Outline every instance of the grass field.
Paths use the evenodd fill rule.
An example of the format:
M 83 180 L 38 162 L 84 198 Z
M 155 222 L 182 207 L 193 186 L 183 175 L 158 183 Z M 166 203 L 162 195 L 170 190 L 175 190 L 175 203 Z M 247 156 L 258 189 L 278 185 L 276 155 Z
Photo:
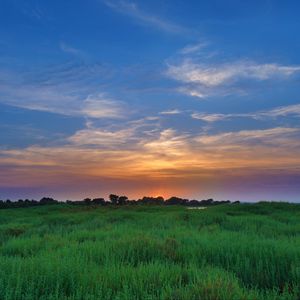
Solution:
M 0 210 L 0 299 L 124 299 L 128 300 L 141 299 L 176 299 L 180 300 L 217 299 L 300 299 L 300 205 L 277 203 L 263 203 L 252 205 L 222 205 L 208 208 L 204 210 L 189 210 L 185 207 L 146 206 L 112 207 L 76 206 L 60 205 L 26 208 Z

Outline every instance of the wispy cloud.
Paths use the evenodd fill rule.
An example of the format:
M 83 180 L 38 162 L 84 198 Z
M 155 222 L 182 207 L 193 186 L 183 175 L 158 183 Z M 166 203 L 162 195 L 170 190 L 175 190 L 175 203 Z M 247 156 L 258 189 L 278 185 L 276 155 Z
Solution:
M 168 128 L 161 131 L 159 135 L 158 139 L 153 140 L 141 141 L 140 144 L 148 151 L 163 154 L 168 156 L 173 155 L 179 156 L 183 154 L 185 152 L 184 149 L 187 144 L 186 141 L 187 135 L 183 134 L 182 135 L 178 135 L 176 131 L 172 128 Z
M 257 117 L 264 116 L 275 117 L 293 115 L 299 117 L 300 117 L 300 104 L 294 104 L 296 105 L 283 106 L 267 111 L 261 112 L 255 115 L 259 116 Z
M 127 1 L 117 0 L 116 1 L 110 0 L 104 0 L 103 3 L 110 8 L 117 12 L 128 16 L 134 19 L 142 24 L 148 25 L 155 28 L 169 33 L 173 33 L 180 34 L 186 33 L 189 31 L 183 27 L 168 21 L 164 20 L 157 16 L 148 13 L 141 10 L 136 3 Z
M 252 176 L 253 174 L 276 173 L 279 168 L 283 172 L 288 172 L 300 175 L 300 150 L 299 129 L 295 128 L 276 127 L 262 130 L 245 130 L 234 132 L 225 132 L 218 134 L 193 136 L 183 134 L 171 128 L 164 129 L 152 136 L 134 140 L 135 133 L 124 130 L 116 131 L 105 131 L 100 129 L 93 131 L 88 130 L 80 131 L 71 138 L 68 145 L 57 147 L 44 147 L 34 146 L 23 149 L 0 150 L 0 165 L 7 171 L 0 174 L 0 186 L 15 186 L 16 184 L 24 186 L 57 185 L 69 183 L 78 184 L 93 178 L 98 181 L 105 178 L 120 178 L 124 181 L 129 179 L 150 180 L 166 180 L 170 182 L 175 178 L 180 178 L 186 183 L 187 179 L 198 182 L 208 177 L 216 179 L 216 175 L 228 179 L 233 176 Z M 117 147 L 117 139 L 122 143 L 130 140 L 128 147 Z
M 74 55 L 80 55 L 82 54 L 80 50 L 74 47 L 73 47 L 66 43 L 62 41 L 61 41 L 59 45 L 61 50 L 66 53 L 68 53 Z
M 174 115 L 179 114 L 182 112 L 178 109 L 172 109 L 174 110 L 169 110 L 160 112 L 159 114 L 164 115 Z
M 192 54 L 196 54 L 200 52 L 201 52 L 201 50 L 208 46 L 208 42 L 202 42 L 195 44 L 191 44 L 186 46 L 179 51 L 179 53 L 185 55 Z
M 194 119 L 196 119 L 208 122 L 214 122 L 226 119 L 231 117 L 233 115 L 229 114 L 214 114 L 196 113 L 192 113 L 191 116 Z
M 59 66 L 50 68 L 46 68 L 42 71 L 35 71 L 24 73 L 11 72 L 5 73 L 0 73 L 0 96 L 1 94 L 0 103 L 6 104 L 27 109 L 50 112 L 70 116 L 78 116 L 94 118 L 122 118 L 129 114 L 124 112 L 126 105 L 122 102 L 115 99 L 107 92 L 104 92 L 101 83 L 101 79 L 104 83 L 109 75 L 109 69 L 107 73 L 103 67 L 98 65 L 91 66 L 82 64 L 77 66 Z
M 245 130 L 234 132 L 227 132 L 219 134 L 213 135 L 203 135 L 196 138 L 196 141 L 203 144 L 216 145 L 227 145 L 234 146 L 251 142 L 258 140 L 262 143 L 268 143 L 277 144 L 279 139 L 284 139 L 289 138 L 291 134 L 298 133 L 300 132 L 299 128 L 275 127 L 277 128 L 254 130 Z
M 261 111 L 250 113 L 240 113 L 222 114 L 218 114 L 214 113 L 212 114 L 195 112 L 191 114 L 192 119 L 197 119 L 208 122 L 214 122 L 228 119 L 239 118 L 247 118 L 258 119 L 271 118 L 284 117 L 289 116 L 300 117 L 300 104 L 294 104 L 296 105 L 291 105 L 278 107 L 270 110 Z
M 95 145 L 100 146 L 103 148 L 107 147 L 110 148 L 114 148 L 122 146 L 128 143 L 133 136 L 134 131 L 130 128 L 114 131 L 110 131 L 99 128 L 92 128 L 88 129 L 81 130 L 77 132 L 67 140 L 73 144 L 79 146 L 85 146 L 89 145 L 91 146 Z
M 73 95 L 66 92 L 66 89 L 64 92 L 48 87 L 31 87 L 31 90 L 27 87 L 17 91 L 12 91 L 7 95 L 13 95 L 13 98 L 8 98 L 1 101 L 3 103 L 31 110 L 43 111 L 70 116 L 79 116 L 95 118 L 122 118 L 126 115 L 123 108 L 125 107 L 123 103 L 106 96 L 106 98 L 101 94 L 91 94 L 86 96 L 78 95 Z
M 168 64 L 167 75 L 174 79 L 191 85 L 180 89 L 193 96 L 196 96 L 201 98 L 213 93 L 220 87 L 226 87 L 226 91 L 229 92 L 231 88 L 241 80 L 250 80 L 263 81 L 271 79 L 284 79 L 300 71 L 300 66 L 288 66 L 276 64 L 259 64 L 248 61 L 241 61 L 223 64 L 214 64 L 198 63 L 190 59 L 187 59 L 176 65 Z
M 224 96 L 232 94 L 236 94 L 243 95 L 248 93 L 251 88 L 247 89 L 247 87 L 270 81 L 278 82 L 290 79 L 295 74 L 300 73 L 300 65 L 286 65 L 278 63 L 259 63 L 249 59 L 232 60 L 224 59 L 219 53 L 219 55 L 211 48 L 207 42 L 188 45 L 177 52 L 178 54 L 166 61 L 166 76 L 177 81 L 182 84 L 177 89 L 178 92 L 200 98 L 205 98 L 211 96 Z
M 106 97 L 104 93 L 99 95 L 89 95 L 83 102 L 81 110 L 78 112 L 89 117 L 96 118 L 123 118 L 126 116 L 125 111 L 125 104 L 119 101 Z

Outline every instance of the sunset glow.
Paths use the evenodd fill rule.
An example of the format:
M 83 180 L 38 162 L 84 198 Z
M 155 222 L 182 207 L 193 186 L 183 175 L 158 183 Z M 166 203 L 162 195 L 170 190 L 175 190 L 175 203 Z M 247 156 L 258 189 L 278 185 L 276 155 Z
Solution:
M 5 1 L 0 4 L 0 126 L 1 133 L 0 156 L 0 199 L 37 198 L 49 196 L 61 199 L 106 196 L 110 193 L 126 194 L 130 198 L 150 196 L 229 199 L 246 201 L 267 200 L 299 201 L 300 187 L 300 115 L 299 82 L 300 70 L 298 22 L 297 9 L 287 9 L 284 3 L 271 5 L 259 0 L 250 10 L 236 1 L 224 1 L 217 10 L 202 1 L 141 1 L 136 3 L 118 0 L 78 2 L 47 1 L 38 3 L 31 1 Z

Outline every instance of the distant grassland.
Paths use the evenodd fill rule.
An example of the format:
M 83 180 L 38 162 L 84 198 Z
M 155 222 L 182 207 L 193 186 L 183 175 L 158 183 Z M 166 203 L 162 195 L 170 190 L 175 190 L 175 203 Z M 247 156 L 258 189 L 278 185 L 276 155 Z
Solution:
M 175 300 L 226 299 L 230 300 L 255 299 L 300 299 L 300 205 L 277 203 L 262 203 L 253 205 L 222 205 L 201 210 L 189 210 L 185 207 L 163 206 L 100 207 L 90 206 L 82 206 L 78 207 L 62 205 L 0 210 L 0 299 L 105 299 L 133 300 L 138 299 L 171 299 Z

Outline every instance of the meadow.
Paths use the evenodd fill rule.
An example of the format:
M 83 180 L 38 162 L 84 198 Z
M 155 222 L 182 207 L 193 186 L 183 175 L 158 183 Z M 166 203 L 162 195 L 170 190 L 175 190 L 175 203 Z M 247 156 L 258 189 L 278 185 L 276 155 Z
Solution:
M 231 204 L 214 206 L 201 210 L 194 210 L 179 206 L 151 206 L 146 205 L 126 206 L 73 206 L 64 204 L 0 210 L 0 300 L 25 299 L 81 299 L 87 300 L 91 299 L 132 300 L 137 299 L 192 300 L 209 299 L 213 300 L 272 299 L 300 299 L 300 205 L 281 203 L 260 203 L 251 205 L 243 204 Z

